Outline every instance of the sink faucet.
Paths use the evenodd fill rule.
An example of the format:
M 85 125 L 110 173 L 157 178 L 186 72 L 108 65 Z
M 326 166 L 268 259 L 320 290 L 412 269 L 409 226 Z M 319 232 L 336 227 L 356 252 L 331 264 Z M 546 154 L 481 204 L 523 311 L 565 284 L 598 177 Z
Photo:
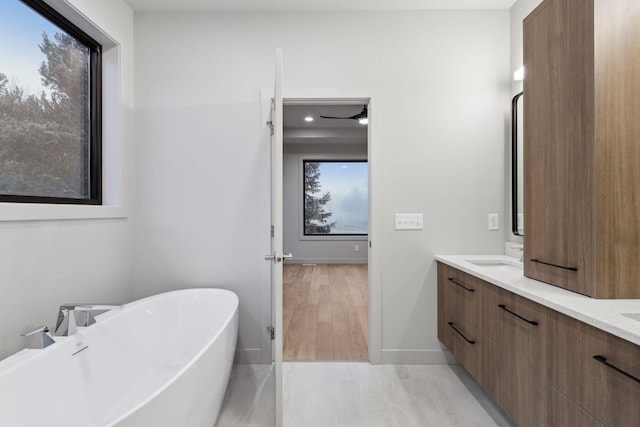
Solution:
M 521 253 L 521 257 L 520 255 L 519 261 L 522 262 L 524 261 L 524 248 L 522 247 L 514 247 L 513 250 L 522 252 Z
M 48 326 L 41 326 L 33 330 L 20 335 L 31 339 L 27 347 L 27 348 L 38 349 L 43 349 L 55 343 L 55 341 L 49 331 Z
M 98 311 L 106 311 L 122 307 L 122 305 L 104 304 L 64 304 L 59 307 L 58 317 L 56 322 L 55 335 L 62 336 L 69 336 L 75 334 L 77 331 L 77 325 L 75 312 L 81 312 L 85 315 L 80 325 L 80 326 L 87 327 L 97 322 L 91 312 Z

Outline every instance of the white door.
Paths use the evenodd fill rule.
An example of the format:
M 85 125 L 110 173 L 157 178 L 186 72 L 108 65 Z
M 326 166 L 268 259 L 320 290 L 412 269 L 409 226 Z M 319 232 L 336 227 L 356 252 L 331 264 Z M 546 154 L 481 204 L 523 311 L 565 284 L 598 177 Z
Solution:
M 283 174 L 282 167 L 283 158 L 282 91 L 282 49 L 276 49 L 275 78 L 274 95 L 272 99 L 270 119 L 271 133 L 271 253 L 265 257 L 271 264 L 272 325 L 274 338 L 272 342 L 275 383 L 275 400 L 276 426 L 281 427 L 283 422 L 282 399 L 282 353 L 283 331 L 282 327 L 283 311 L 283 259 L 291 257 L 291 254 L 283 255 L 283 189 L 282 178 Z

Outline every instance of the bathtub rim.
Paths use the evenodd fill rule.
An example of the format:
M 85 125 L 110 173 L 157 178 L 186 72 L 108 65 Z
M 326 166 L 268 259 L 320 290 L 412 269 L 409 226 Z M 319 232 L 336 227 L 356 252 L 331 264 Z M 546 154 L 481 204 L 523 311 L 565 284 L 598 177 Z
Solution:
M 237 318 L 239 306 L 239 299 L 235 292 L 221 288 L 185 288 L 161 293 L 142 298 L 123 305 L 123 309 L 132 306 L 133 307 L 156 297 L 167 296 L 171 294 L 182 293 L 196 293 L 196 291 L 206 291 L 204 292 L 214 291 L 232 294 L 235 307 L 231 314 L 212 337 L 207 342 L 201 349 L 190 358 L 189 362 L 185 364 L 178 370 L 159 387 L 138 403 L 119 417 L 109 421 L 108 426 L 116 425 L 123 420 L 143 407 L 170 386 L 188 370 L 189 370 L 213 344 L 216 340 L 229 325 L 234 318 Z M 115 317 L 118 313 L 122 313 L 122 309 L 118 309 L 103 313 L 108 321 L 108 318 Z

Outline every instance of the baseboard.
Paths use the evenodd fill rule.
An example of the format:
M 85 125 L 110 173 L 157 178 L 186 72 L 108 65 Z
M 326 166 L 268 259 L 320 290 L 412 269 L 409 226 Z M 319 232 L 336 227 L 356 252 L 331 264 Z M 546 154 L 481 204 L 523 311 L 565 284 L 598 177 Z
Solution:
M 270 360 L 264 360 L 263 356 L 264 354 L 263 350 L 258 348 L 253 349 L 236 349 L 234 364 L 269 364 L 273 362 Z
M 450 352 L 445 350 L 411 350 L 389 349 L 382 349 L 382 364 L 457 364 L 457 362 Z
M 388 349 L 382 351 L 381 364 L 437 364 L 458 365 L 457 361 L 449 351 L 445 350 L 408 350 Z M 269 364 L 273 361 L 263 359 L 263 351 L 260 349 L 237 349 L 236 351 L 234 363 L 239 364 Z
M 369 259 L 355 258 L 312 258 L 308 259 L 302 258 L 296 258 L 289 260 L 285 261 L 285 264 L 367 264 Z

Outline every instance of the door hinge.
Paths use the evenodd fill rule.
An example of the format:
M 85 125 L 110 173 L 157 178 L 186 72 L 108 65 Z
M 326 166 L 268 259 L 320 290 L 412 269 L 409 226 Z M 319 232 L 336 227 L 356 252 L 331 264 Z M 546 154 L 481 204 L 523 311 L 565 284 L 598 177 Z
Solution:
M 275 328 L 273 326 L 269 326 L 268 325 L 267 330 L 270 334 L 272 340 L 276 339 L 275 338 Z
M 274 134 L 274 122 L 270 120 L 270 121 L 267 122 L 268 127 L 269 125 L 270 131 L 270 135 L 273 136 Z
M 275 226 L 273 225 L 271 225 L 271 236 L 272 238 L 275 237 Z

